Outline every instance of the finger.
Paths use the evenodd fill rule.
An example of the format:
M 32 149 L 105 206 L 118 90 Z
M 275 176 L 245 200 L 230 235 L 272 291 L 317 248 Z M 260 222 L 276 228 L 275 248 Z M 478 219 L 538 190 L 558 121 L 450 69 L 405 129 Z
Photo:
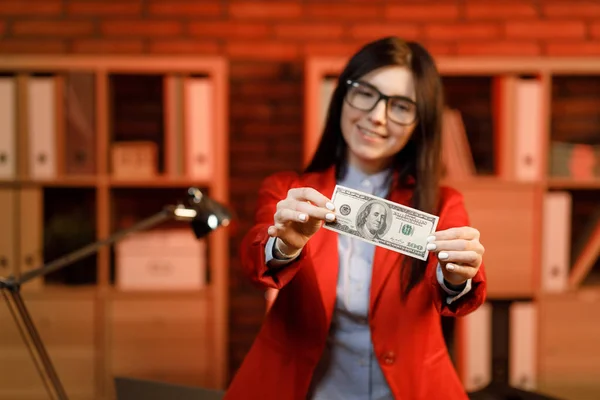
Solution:
M 449 263 L 445 265 L 445 268 L 449 271 L 462 277 L 466 279 L 471 279 L 476 275 L 477 271 L 477 269 L 473 267 L 454 264 L 455 263 Z
M 331 211 L 306 202 L 299 201 L 294 204 L 294 209 L 309 216 L 309 217 L 321 220 L 325 220 L 331 222 L 335 220 L 335 214 Z
M 427 250 L 432 251 L 440 252 L 441 251 L 474 251 L 479 254 L 484 254 L 484 248 L 478 240 L 472 240 L 456 239 L 454 240 L 447 240 L 437 241 L 431 242 L 427 244 Z
M 438 259 L 444 262 L 450 263 L 465 264 L 476 267 L 480 263 L 481 257 L 479 254 L 473 251 L 445 251 L 438 253 Z
M 308 217 L 306 213 L 287 208 L 282 209 L 278 209 L 274 215 L 274 220 L 275 224 L 284 224 L 288 222 L 304 222 L 308 220 Z
M 288 191 L 288 196 L 296 200 L 301 201 L 308 201 L 317 206 L 326 208 L 333 212 L 334 208 L 335 208 L 331 200 L 316 190 L 312 188 L 305 187 L 303 188 L 293 188 Z
M 477 239 L 481 236 L 478 230 L 474 228 L 465 226 L 466 227 L 459 227 L 451 228 L 433 233 L 428 239 L 429 243 L 430 242 L 441 240 L 453 240 L 457 239 L 472 240 Z

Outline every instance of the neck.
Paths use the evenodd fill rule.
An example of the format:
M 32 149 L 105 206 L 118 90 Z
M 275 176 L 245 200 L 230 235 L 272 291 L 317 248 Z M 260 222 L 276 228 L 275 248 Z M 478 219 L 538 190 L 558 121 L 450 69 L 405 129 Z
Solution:
M 373 175 L 383 171 L 389 168 L 391 164 L 391 159 L 383 160 L 363 160 L 356 157 L 350 154 L 348 158 L 348 162 L 350 166 L 359 171 L 367 175 Z

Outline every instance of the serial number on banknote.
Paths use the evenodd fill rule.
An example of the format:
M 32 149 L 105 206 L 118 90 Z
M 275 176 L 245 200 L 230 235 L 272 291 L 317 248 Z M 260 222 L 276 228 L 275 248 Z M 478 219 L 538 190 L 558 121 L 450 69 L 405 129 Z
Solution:
M 335 207 L 336 220 L 332 222 L 327 222 L 324 227 L 333 231 L 346 235 L 422 260 L 426 260 L 429 252 L 426 247 L 428 238 L 436 229 L 439 217 L 375 196 L 343 186 L 336 185 L 332 198 Z

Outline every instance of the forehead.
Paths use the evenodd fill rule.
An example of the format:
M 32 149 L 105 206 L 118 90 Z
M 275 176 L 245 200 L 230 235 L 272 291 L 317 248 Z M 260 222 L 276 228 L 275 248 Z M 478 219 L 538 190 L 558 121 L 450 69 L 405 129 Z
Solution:
M 383 206 L 377 203 L 374 203 L 371 208 L 371 212 L 383 212 L 384 210 Z
M 375 86 L 382 93 L 389 96 L 404 96 L 415 100 L 415 91 L 414 80 L 412 72 L 408 67 L 402 66 L 387 66 L 372 71 L 362 77 L 361 80 L 369 83 Z

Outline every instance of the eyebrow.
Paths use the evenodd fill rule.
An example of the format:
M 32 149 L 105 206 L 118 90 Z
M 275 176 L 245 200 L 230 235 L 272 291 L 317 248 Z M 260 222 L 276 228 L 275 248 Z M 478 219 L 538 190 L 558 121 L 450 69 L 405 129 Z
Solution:
M 354 81 L 363 84 L 372 88 L 383 94 L 383 93 L 380 88 L 375 85 L 375 84 L 362 80 L 359 79 Z M 407 99 L 413 102 L 417 101 L 411 97 L 407 95 L 391 95 L 387 97 L 403 99 Z

